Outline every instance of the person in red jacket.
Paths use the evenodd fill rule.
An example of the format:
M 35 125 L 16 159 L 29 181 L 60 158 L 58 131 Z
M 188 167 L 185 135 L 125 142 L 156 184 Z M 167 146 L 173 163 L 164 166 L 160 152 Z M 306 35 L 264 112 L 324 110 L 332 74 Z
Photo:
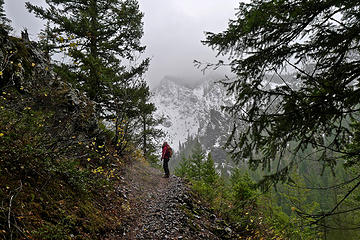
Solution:
M 162 155 L 161 160 L 163 160 L 163 167 L 165 174 L 163 177 L 165 178 L 169 178 L 170 173 L 169 170 L 168 163 L 170 159 L 171 155 L 171 151 L 172 151 L 170 147 L 167 142 L 164 142 L 162 146 Z

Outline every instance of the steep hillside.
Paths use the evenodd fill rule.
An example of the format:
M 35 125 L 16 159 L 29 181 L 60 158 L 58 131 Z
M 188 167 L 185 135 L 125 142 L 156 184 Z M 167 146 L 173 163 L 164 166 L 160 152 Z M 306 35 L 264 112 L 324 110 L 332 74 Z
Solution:
M 101 127 L 94 110 L 94 104 L 83 94 L 67 83 L 56 77 L 50 64 L 34 42 L 8 36 L 4 34 L 0 36 L 0 176 L 0 239 L 97 239 L 104 232 L 123 228 L 120 220 L 123 210 L 118 206 L 123 200 L 122 195 L 117 195 L 114 189 L 117 184 L 119 175 L 126 160 L 135 156 L 129 155 L 120 158 L 111 143 L 111 133 Z

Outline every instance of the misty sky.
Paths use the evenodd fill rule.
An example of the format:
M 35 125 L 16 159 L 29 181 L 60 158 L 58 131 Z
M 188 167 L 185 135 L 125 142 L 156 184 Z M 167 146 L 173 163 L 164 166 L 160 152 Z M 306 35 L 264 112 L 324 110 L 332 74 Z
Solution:
M 143 20 L 145 33 L 142 43 L 148 47 L 144 56 L 152 58 L 150 68 L 145 77 L 150 85 L 154 86 L 157 83 L 166 75 L 173 76 L 190 80 L 202 78 L 203 76 L 200 70 L 195 68 L 193 64 L 194 59 L 202 61 L 215 61 L 215 53 L 209 48 L 202 45 L 200 41 L 204 39 L 204 31 L 219 32 L 225 30 L 229 20 L 234 18 L 236 10 L 238 6 L 239 0 L 139 0 L 140 8 L 145 15 Z M 5 9 L 7 13 L 7 17 L 12 20 L 12 25 L 15 29 L 15 35 L 20 35 L 20 31 L 24 28 L 27 28 L 31 39 L 36 40 L 38 34 L 43 27 L 43 23 L 32 14 L 28 13 L 24 6 L 25 0 L 5 0 Z M 43 0 L 27 0 L 36 5 L 41 5 L 46 6 Z

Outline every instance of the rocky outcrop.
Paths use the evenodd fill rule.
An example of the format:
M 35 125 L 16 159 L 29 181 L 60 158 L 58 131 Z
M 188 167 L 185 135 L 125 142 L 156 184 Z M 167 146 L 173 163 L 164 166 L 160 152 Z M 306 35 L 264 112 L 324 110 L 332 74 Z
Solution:
M 0 198 L 2 202 L 0 209 L 0 239 L 97 239 L 100 233 L 117 227 L 113 224 L 114 211 L 108 211 L 97 203 L 103 201 L 108 204 L 119 201 L 119 197 L 108 198 L 112 186 L 110 180 L 114 179 L 121 160 L 114 150 L 114 146 L 103 142 L 110 142 L 111 135 L 106 135 L 99 125 L 93 102 L 69 83 L 56 75 L 37 43 L 2 34 L 0 29 L 0 184 Z
M 83 135 L 100 138 L 101 131 L 98 127 L 98 120 L 94 110 L 95 103 L 89 100 L 86 95 L 67 82 L 58 77 L 52 69 L 52 65 L 47 59 L 45 55 L 36 42 L 29 41 L 27 38 L 21 39 L 5 35 L 0 35 L 0 41 L 2 44 L 0 48 L 0 89 L 5 92 L 9 89 L 16 89 L 22 98 L 27 100 L 27 102 L 31 102 L 38 108 L 48 108 L 57 112 L 55 118 L 59 120 L 57 124 L 62 125 L 67 124 L 55 134 L 63 135 L 59 138 L 67 138 L 72 134 L 83 132 Z M 17 100 L 15 107 L 22 107 Z

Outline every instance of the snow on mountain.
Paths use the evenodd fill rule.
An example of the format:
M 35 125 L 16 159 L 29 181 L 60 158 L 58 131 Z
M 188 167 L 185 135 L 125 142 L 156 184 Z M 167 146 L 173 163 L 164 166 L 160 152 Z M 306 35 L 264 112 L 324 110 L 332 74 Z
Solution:
M 221 85 L 214 82 L 219 79 L 212 77 L 207 77 L 200 83 L 195 86 L 187 86 L 180 83 L 179 79 L 171 77 L 165 77 L 157 88 L 152 90 L 153 94 L 152 101 L 157 108 L 156 114 L 166 118 L 162 128 L 167 134 L 166 138 L 169 143 L 173 146 L 174 150 L 178 150 L 179 143 L 184 143 L 188 136 L 194 136 L 196 135 L 203 136 L 221 127 L 219 121 L 226 121 L 229 117 L 221 110 L 221 106 L 227 105 L 233 100 L 226 95 L 226 91 Z M 220 137 L 214 133 L 214 139 L 208 143 L 220 147 Z
M 196 137 L 206 154 L 211 152 L 217 171 L 230 176 L 230 171 L 235 165 L 230 159 L 223 147 L 228 138 L 232 128 L 234 121 L 231 116 L 221 109 L 222 106 L 228 106 L 234 104 L 234 96 L 228 96 L 225 89 L 221 84 L 215 82 L 221 77 L 208 77 L 202 81 L 192 84 L 187 83 L 183 84 L 183 80 L 175 77 L 165 77 L 157 88 L 152 90 L 153 95 L 151 100 L 157 108 L 156 115 L 167 118 L 161 127 L 166 132 L 166 141 L 168 141 L 175 151 L 179 150 L 179 143 L 183 144 L 191 136 L 190 141 Z M 297 87 L 297 83 L 292 75 L 285 75 L 280 77 L 272 76 L 266 76 L 263 83 L 264 89 L 273 89 L 283 86 L 285 81 L 293 88 Z M 240 120 L 235 120 L 238 125 Z

